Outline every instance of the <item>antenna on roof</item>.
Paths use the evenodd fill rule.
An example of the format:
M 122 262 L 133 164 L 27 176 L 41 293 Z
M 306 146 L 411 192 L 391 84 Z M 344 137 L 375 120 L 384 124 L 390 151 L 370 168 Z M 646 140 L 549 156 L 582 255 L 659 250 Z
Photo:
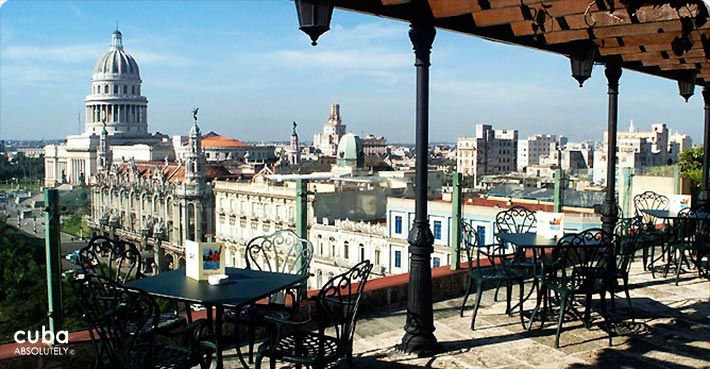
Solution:
M 118 21 L 116 18 L 116 26 L 115 30 L 116 30 L 120 29 L 118 27 Z
M 83 133 L 81 132 L 82 130 L 80 117 L 81 117 L 80 111 L 78 111 L 77 116 L 77 122 L 79 129 L 79 134 Z

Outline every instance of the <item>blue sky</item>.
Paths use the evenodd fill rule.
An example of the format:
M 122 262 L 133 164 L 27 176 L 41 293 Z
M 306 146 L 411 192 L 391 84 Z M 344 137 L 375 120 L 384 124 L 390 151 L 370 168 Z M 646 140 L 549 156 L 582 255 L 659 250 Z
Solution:
M 33 1 L 8 0 L 0 9 L 0 137 L 28 139 L 57 138 L 79 132 L 78 112 L 83 125 L 84 99 L 88 93 L 92 68 L 100 56 L 107 51 L 116 20 L 124 36 L 124 48 L 138 60 L 143 81 L 143 94 L 149 98 L 149 130 L 172 134 L 187 134 L 191 123 L 191 108 L 200 106 L 200 127 L 245 140 L 288 140 L 292 121 L 297 121 L 302 140 L 310 141 L 314 132 L 321 130 L 332 102 L 339 102 L 349 132 L 383 135 L 393 142 L 413 142 L 415 83 L 413 57 L 405 23 L 361 14 L 335 10 L 331 29 L 314 49 L 305 35 L 299 31 L 293 3 L 287 0 L 193 1 Z M 501 44 L 439 30 L 432 52 L 430 140 L 454 142 L 457 136 L 473 135 L 475 123 L 491 123 L 497 128 L 518 128 L 522 137 L 536 133 L 564 134 L 573 139 L 601 139 L 606 126 L 606 85 L 602 66 L 595 67 L 592 77 L 581 90 L 570 76 L 568 60 L 562 56 Z M 666 122 L 670 128 L 688 132 L 698 144 L 702 136 L 703 109 L 699 89 L 687 105 L 678 94 L 675 82 L 624 70 L 621 81 L 620 127 L 625 129 L 632 118 L 638 128 L 648 128 L 653 122 Z

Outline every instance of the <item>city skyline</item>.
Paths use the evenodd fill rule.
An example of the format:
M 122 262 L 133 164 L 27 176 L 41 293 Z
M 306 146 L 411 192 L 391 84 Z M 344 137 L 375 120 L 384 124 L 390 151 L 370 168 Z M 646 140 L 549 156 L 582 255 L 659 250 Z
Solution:
M 299 135 L 306 141 L 323 127 L 331 103 L 340 103 L 344 122 L 353 133 L 385 136 L 390 142 L 411 143 L 414 137 L 414 79 L 413 56 L 407 34 L 408 25 L 336 10 L 331 31 L 322 36 L 318 47 L 311 47 L 305 35 L 299 32 L 294 7 L 291 1 L 185 2 L 167 8 L 163 2 L 132 3 L 128 8 L 125 2 L 18 2 L 10 0 L 0 7 L 0 139 L 51 139 L 79 133 L 84 123 L 83 104 L 94 63 L 107 50 L 116 21 L 124 36 L 125 49 L 137 59 L 144 83 L 143 94 L 149 99 L 148 129 L 168 134 L 185 134 L 191 125 L 190 111 L 195 105 L 201 108 L 201 124 L 205 129 L 249 141 L 287 141 L 292 120 L 299 123 Z M 570 76 L 568 59 L 542 52 L 503 45 L 440 30 L 434 45 L 432 57 L 431 108 L 431 142 L 455 142 L 457 137 L 473 135 L 475 123 L 489 123 L 501 128 L 519 129 L 521 138 L 538 133 L 564 135 L 573 140 L 600 140 L 606 128 L 606 89 L 603 69 L 598 66 L 581 90 Z M 619 129 L 626 129 L 631 118 L 641 130 L 655 122 L 665 122 L 670 129 L 684 131 L 700 143 L 703 111 L 699 88 L 688 104 L 684 103 L 674 82 L 625 70 L 621 82 Z

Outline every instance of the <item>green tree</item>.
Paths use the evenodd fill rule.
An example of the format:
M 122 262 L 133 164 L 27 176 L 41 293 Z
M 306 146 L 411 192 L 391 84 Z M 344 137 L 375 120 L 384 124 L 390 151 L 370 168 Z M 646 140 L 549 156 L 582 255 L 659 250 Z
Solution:
M 680 153 L 679 163 L 682 177 L 690 180 L 693 191 L 696 194 L 702 184 L 703 150 L 703 146 L 695 146 Z

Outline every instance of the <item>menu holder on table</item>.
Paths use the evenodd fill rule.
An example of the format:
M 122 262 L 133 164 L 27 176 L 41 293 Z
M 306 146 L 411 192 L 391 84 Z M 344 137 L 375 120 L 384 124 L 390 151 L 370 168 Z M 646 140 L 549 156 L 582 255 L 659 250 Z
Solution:
M 683 209 L 691 207 L 691 195 L 669 195 L 669 212 L 676 213 L 680 212 Z
M 211 275 L 224 275 L 225 265 L 224 267 L 223 252 L 224 248 L 223 244 L 214 242 L 198 242 L 187 240 L 185 242 L 186 266 L 186 276 L 196 280 L 208 280 Z
M 564 236 L 564 213 L 558 213 L 539 211 L 536 212 L 537 228 L 537 234 L 547 239 L 558 239 Z

